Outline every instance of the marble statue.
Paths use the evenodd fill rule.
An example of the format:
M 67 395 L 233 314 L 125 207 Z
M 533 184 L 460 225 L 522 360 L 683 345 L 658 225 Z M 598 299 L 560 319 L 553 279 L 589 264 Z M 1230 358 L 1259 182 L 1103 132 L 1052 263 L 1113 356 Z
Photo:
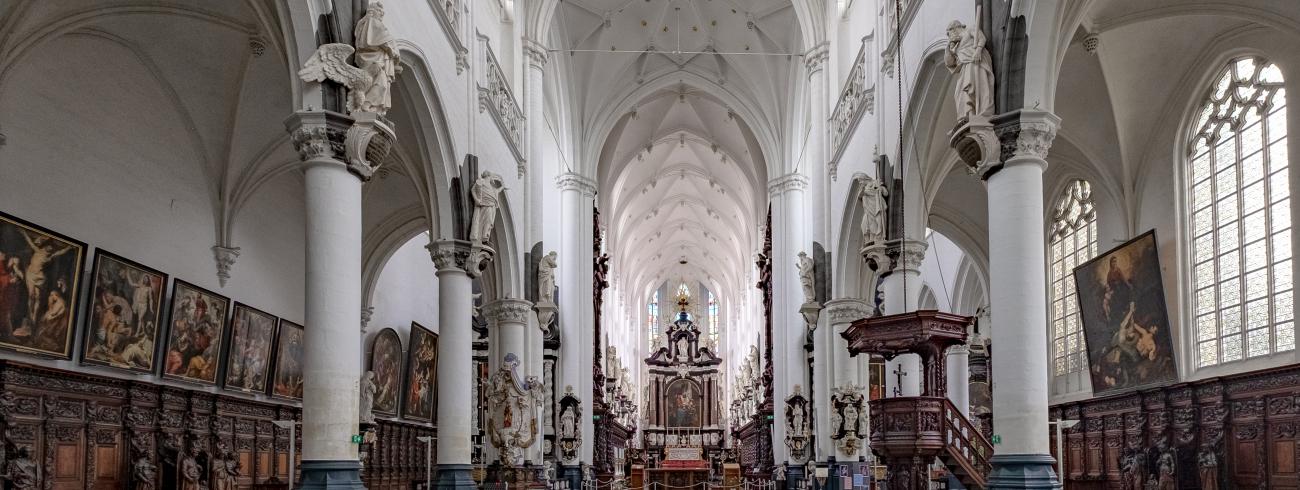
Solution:
M 537 274 L 538 292 L 538 303 L 554 303 L 555 287 L 555 270 L 557 267 L 557 253 L 553 251 L 544 256 L 539 262 Z
M 831 419 L 830 430 L 832 434 L 838 433 L 842 425 L 844 420 L 839 411 L 837 410 L 831 410 L 830 415 Z
M 784 465 L 779 464 L 774 467 L 770 477 L 775 481 L 786 481 L 786 471 Z
M 884 187 L 880 181 L 867 177 L 863 181 L 863 185 L 859 194 L 859 199 L 864 213 L 860 224 L 863 246 L 875 243 L 883 243 L 886 238 L 885 228 L 888 190 Z
M 483 171 L 470 190 L 473 211 L 469 238 L 472 243 L 481 244 L 486 243 L 490 236 L 499 205 L 499 193 L 505 188 L 501 176 L 489 171 Z
M 401 72 L 395 39 L 383 23 L 383 4 L 377 0 L 371 2 L 364 17 L 358 22 L 354 31 L 355 47 L 340 43 L 332 43 L 321 45 L 304 64 L 298 75 L 304 81 L 321 82 L 327 79 L 343 85 L 349 89 L 348 108 L 351 113 L 368 112 L 383 116 L 391 106 L 390 89 L 396 75 Z M 354 55 L 359 66 L 351 66 L 346 59 Z
M 807 426 L 806 413 L 802 404 L 794 404 L 792 408 L 791 429 L 792 434 L 799 435 L 805 434 L 807 430 Z
M 805 303 L 816 303 L 817 300 L 816 295 L 815 281 L 814 262 L 812 258 L 807 256 L 806 252 L 799 252 L 797 262 L 800 283 L 802 287 L 805 300 Z
M 372 371 L 367 371 L 362 376 L 360 383 L 359 423 L 364 424 L 376 424 L 373 411 L 374 396 L 378 388 L 374 379 L 376 374 Z
M 560 433 L 562 438 L 572 438 L 576 437 L 577 431 L 576 423 L 574 412 L 572 409 L 566 409 L 561 416 L 560 425 Z
M 858 409 L 855 405 L 850 403 L 845 406 L 844 411 L 844 418 L 846 422 L 844 427 L 845 431 L 851 431 L 862 435 L 859 429 L 860 425 L 860 415 Z
M 968 27 L 959 21 L 953 21 L 947 29 L 947 44 L 945 56 L 945 63 L 949 70 L 957 75 L 954 95 L 958 118 L 968 118 L 972 116 L 992 116 L 994 109 L 994 74 L 989 53 L 985 47 L 986 41 L 985 34 L 977 27 Z M 980 18 L 981 10 L 977 7 L 976 19 Z
M 391 86 L 396 76 L 401 70 L 395 39 L 389 31 L 383 21 L 384 13 L 382 2 L 373 0 L 369 4 L 366 15 L 357 22 L 354 30 L 355 58 L 359 67 L 367 76 L 359 87 L 352 88 L 361 95 L 351 98 L 354 104 L 353 111 L 357 110 L 384 115 L 391 106 Z
M 224 441 L 217 442 L 217 456 L 211 463 L 211 477 L 210 486 L 211 490 L 235 490 L 237 487 L 237 479 L 240 475 L 238 458 Z

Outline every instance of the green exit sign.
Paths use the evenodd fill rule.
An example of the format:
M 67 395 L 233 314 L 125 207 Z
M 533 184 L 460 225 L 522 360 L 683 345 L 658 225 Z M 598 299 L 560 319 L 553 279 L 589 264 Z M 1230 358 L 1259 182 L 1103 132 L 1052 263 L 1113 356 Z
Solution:
M 351 443 L 356 444 L 361 444 L 363 439 L 361 435 L 357 434 L 351 436 Z
M 991 436 L 991 442 L 993 445 L 997 445 L 1001 444 L 1002 440 L 1001 436 L 996 434 L 995 434 Z

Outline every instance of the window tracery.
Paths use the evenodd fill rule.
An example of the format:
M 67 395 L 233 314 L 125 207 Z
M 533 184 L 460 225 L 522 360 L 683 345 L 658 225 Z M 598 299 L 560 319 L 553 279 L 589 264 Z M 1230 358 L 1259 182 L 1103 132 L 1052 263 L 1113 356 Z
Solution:
M 1285 88 L 1281 69 L 1261 57 L 1242 57 L 1229 62 L 1205 96 L 1188 149 L 1189 163 L 1186 196 L 1193 292 L 1191 297 L 1197 367 L 1205 367 L 1294 350 L 1292 255 Z
M 1076 180 L 1067 186 L 1054 207 L 1052 226 L 1049 235 L 1050 273 L 1051 279 L 1050 299 L 1053 365 L 1053 374 L 1059 376 L 1082 370 L 1084 365 L 1084 342 L 1082 336 L 1081 321 L 1073 277 L 1074 268 L 1097 255 L 1097 230 L 1095 205 L 1092 196 L 1090 183 L 1084 180 Z

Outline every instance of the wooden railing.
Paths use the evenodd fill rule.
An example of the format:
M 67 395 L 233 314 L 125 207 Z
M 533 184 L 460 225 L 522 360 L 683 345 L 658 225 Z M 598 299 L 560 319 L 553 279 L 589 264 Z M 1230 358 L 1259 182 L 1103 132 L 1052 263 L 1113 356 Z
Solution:
M 944 412 L 943 437 L 947 444 L 947 457 L 942 460 L 957 474 L 967 486 L 984 487 L 991 468 L 989 460 L 993 453 L 992 445 L 972 422 L 949 400 L 945 399 Z

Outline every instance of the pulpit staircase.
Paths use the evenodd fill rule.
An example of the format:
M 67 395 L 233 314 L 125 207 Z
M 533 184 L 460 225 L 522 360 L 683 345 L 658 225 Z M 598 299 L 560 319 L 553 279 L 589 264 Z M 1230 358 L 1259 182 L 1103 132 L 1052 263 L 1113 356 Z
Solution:
M 992 445 L 969 419 L 949 400 L 945 398 L 943 435 L 948 444 L 945 451 L 939 454 L 939 458 L 954 476 L 966 487 L 972 489 L 982 489 L 987 487 L 986 481 L 991 468 L 989 461 L 993 451 Z
M 869 353 L 891 358 L 904 354 L 919 354 L 924 367 L 922 396 L 884 398 L 870 401 L 871 449 L 888 465 L 890 490 L 917 490 L 929 488 L 929 466 L 937 457 L 966 488 L 984 489 L 991 466 L 992 445 L 977 428 L 946 396 L 946 379 L 944 354 L 948 347 L 964 343 L 971 318 L 928 310 L 858 320 L 843 333 L 852 354 Z

